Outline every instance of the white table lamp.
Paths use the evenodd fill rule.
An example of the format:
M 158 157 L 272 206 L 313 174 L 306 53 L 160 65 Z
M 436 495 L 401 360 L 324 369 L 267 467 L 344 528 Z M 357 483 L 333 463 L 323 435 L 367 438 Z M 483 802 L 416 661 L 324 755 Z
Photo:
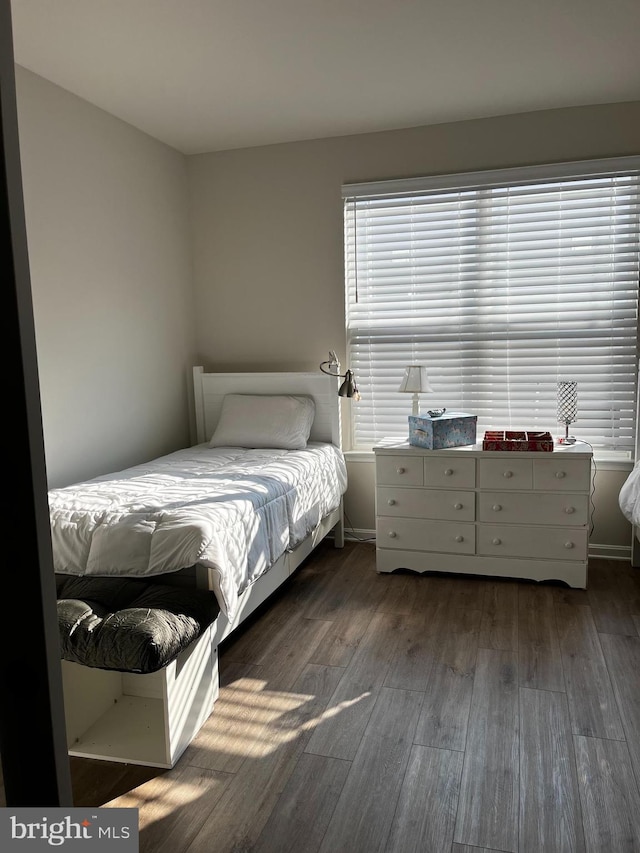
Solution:
M 399 388 L 399 392 L 409 393 L 413 393 L 413 402 L 412 413 L 414 416 L 419 414 L 419 394 L 433 391 L 428 378 L 427 372 L 425 367 L 418 365 L 410 365 L 405 368 L 405 373 Z

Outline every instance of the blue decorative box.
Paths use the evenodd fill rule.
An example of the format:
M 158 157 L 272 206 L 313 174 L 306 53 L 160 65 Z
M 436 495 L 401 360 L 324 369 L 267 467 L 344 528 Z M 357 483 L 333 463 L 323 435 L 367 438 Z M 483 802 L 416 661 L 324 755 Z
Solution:
M 446 412 L 438 417 L 431 417 L 427 415 L 409 416 L 409 444 L 415 446 L 427 449 L 443 449 L 460 446 L 474 445 L 476 441 L 477 416 L 459 412 Z

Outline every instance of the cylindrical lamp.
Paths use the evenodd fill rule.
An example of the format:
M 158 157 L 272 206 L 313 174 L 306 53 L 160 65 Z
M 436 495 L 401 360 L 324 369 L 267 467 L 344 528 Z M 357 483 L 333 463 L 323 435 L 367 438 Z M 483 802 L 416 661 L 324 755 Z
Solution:
M 576 441 L 575 437 L 569 435 L 569 425 L 577 420 L 577 381 L 559 381 L 557 384 L 557 419 L 559 423 L 565 424 L 565 436 L 560 439 L 561 443 L 566 444 L 572 444 Z

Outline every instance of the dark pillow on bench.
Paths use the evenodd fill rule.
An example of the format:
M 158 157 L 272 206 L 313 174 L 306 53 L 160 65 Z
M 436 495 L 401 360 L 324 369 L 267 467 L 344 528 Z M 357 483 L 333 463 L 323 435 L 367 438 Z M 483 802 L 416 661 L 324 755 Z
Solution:
M 58 619 L 62 658 L 85 666 L 126 672 L 151 673 L 164 667 L 203 633 L 219 614 L 219 608 L 214 592 L 199 589 L 124 578 L 81 577 L 56 574 Z

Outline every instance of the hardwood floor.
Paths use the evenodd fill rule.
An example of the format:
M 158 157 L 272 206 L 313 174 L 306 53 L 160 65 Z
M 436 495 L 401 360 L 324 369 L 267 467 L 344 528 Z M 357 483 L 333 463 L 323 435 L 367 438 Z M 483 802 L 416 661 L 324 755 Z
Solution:
M 222 688 L 213 715 L 172 771 L 72 760 L 76 805 L 132 806 L 140 810 L 140 851 L 300 853 L 484 853 L 544 853 L 640 851 L 640 571 L 621 561 L 592 560 L 587 591 L 570 590 L 561 585 L 453 576 L 375 573 L 375 547 L 351 542 L 341 551 L 324 542 L 273 599 L 221 649 Z

